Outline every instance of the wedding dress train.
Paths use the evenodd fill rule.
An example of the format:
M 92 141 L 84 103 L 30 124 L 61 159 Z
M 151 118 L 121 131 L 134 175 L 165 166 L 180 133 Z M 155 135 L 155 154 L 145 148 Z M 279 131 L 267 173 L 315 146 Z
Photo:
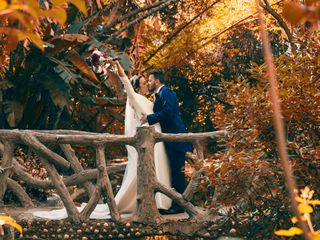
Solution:
M 137 183 L 137 165 L 138 155 L 135 148 L 127 145 L 128 160 L 121 186 L 115 197 L 115 201 L 118 209 L 121 214 L 131 214 L 136 211 Z M 140 121 L 142 113 L 149 114 L 153 113 L 153 103 L 151 102 L 145 97 L 135 92 L 128 78 L 125 76 L 120 78 L 127 92 L 127 98 L 125 116 L 125 136 L 134 136 L 136 132 L 136 128 L 141 125 L 141 121 Z M 155 151 L 154 155 L 156 175 L 160 183 L 168 187 L 172 186 L 171 185 L 169 164 L 164 145 L 161 141 L 155 145 Z M 33 212 L 33 215 L 43 218 L 54 219 L 60 219 L 67 218 L 67 213 L 65 208 L 61 209 L 48 211 L 41 211 Z M 101 219 L 110 218 L 110 212 L 107 204 L 98 204 L 97 206 L 90 216 L 93 219 Z M 171 205 L 172 200 L 163 194 L 157 193 L 155 197 L 157 207 L 163 209 L 168 209 Z M 161 132 L 161 128 L 159 124 L 155 124 L 156 131 Z M 84 207 L 85 207 L 86 203 L 84 203 L 77 209 L 81 212 Z

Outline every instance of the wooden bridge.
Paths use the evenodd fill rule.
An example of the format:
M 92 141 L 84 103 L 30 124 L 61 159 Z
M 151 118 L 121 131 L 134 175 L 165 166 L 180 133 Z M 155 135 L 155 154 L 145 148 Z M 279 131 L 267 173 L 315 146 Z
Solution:
M 105 152 L 106 144 L 113 143 L 133 146 L 138 151 L 137 180 L 137 210 L 131 218 L 130 221 L 151 225 L 159 225 L 168 223 L 169 219 L 159 214 L 155 199 L 155 193 L 160 192 L 166 195 L 184 208 L 190 218 L 183 222 L 175 221 L 174 228 L 190 234 L 216 217 L 216 211 L 204 209 L 194 205 L 190 202 L 196 186 L 197 179 L 201 172 L 194 173 L 184 193 L 180 194 L 173 190 L 161 184 L 156 178 L 154 160 L 154 147 L 157 142 L 170 141 L 183 141 L 192 142 L 196 149 L 198 162 L 204 159 L 203 148 L 205 142 L 210 139 L 224 139 L 224 131 L 201 133 L 175 134 L 166 134 L 156 132 L 153 127 L 139 127 L 135 136 L 129 137 L 121 135 L 103 134 L 67 130 L 45 131 L 17 130 L 0 130 L 0 152 L 2 156 L 2 161 L 0 175 L 0 199 L 4 208 L 3 198 L 7 188 L 16 194 L 23 206 L 27 208 L 35 207 L 33 202 L 19 182 L 10 177 L 14 176 L 31 186 L 46 190 L 54 188 L 59 195 L 67 211 L 69 218 L 75 223 L 86 222 L 103 195 L 110 209 L 111 221 L 120 223 L 124 221 L 116 206 L 109 175 L 112 170 L 107 168 Z M 35 152 L 48 174 L 49 180 L 40 180 L 32 177 L 14 157 L 15 148 L 19 145 L 25 145 Z M 83 169 L 73 149 L 72 144 L 95 147 L 97 169 Z M 67 187 L 81 185 L 90 199 L 83 211 L 79 212 Z M 73 170 L 73 174 L 62 178 L 57 169 L 69 169 Z M 65 155 L 63 157 L 52 150 L 53 146 L 59 146 Z

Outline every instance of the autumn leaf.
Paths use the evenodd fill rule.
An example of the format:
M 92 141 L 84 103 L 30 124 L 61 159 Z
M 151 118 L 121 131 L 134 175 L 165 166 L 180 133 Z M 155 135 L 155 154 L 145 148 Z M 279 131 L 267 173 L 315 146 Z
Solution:
M 304 1 L 305 5 L 310 6 L 311 6 L 317 3 L 319 0 L 306 0 Z
M 300 235 L 304 232 L 299 228 L 295 227 L 291 227 L 290 229 L 286 230 L 279 230 L 275 232 L 276 235 L 281 236 L 291 237 L 296 235 Z
M 41 13 L 42 15 L 57 21 L 63 26 L 67 19 L 67 14 L 65 10 L 61 8 L 54 8 L 49 10 L 43 11 Z
M 36 34 L 32 33 L 27 33 L 27 35 L 26 35 L 28 39 L 34 43 L 40 50 L 44 51 L 44 44 L 40 36 Z
M 99 84 L 100 82 L 97 78 L 93 72 L 88 66 L 87 64 L 83 59 L 76 51 L 72 50 L 66 56 L 67 59 L 76 67 L 87 77 L 92 81 L 95 83 Z
M 292 223 L 294 224 L 298 222 L 298 221 L 297 217 L 292 217 L 291 220 Z M 301 216 L 301 219 L 302 221 L 306 221 L 306 218 L 303 216 Z
M 320 231 L 319 231 L 312 233 L 312 239 L 315 240 L 320 240 Z
M 304 18 L 304 11 L 301 5 L 298 4 L 293 2 L 288 2 L 284 4 L 283 11 L 283 16 L 290 22 L 294 25 L 301 23 Z
M 22 227 L 18 224 L 16 223 L 14 219 L 8 216 L 0 216 L 0 223 L 1 227 L 3 225 L 9 225 L 13 227 L 19 231 L 22 236 L 22 231 L 23 231 Z
M 66 3 L 66 0 L 51 0 L 51 1 L 54 7 L 55 6 L 56 6 Z
M 85 1 L 81 0 L 70 0 L 70 2 L 76 6 L 86 17 L 87 15 L 87 10 L 86 6 Z
M 48 49 L 48 51 L 57 52 L 79 44 L 79 43 L 83 43 L 88 41 L 91 39 L 88 36 L 80 34 L 63 34 L 65 35 L 56 36 L 48 40 L 48 44 L 49 43 L 55 46 L 54 47 L 53 49 Z
M 296 195 L 295 200 L 300 203 L 304 202 L 304 201 L 301 197 L 297 196 Z
M 313 211 L 312 207 L 308 205 L 301 203 L 300 203 L 298 207 L 299 212 L 302 213 L 312 213 Z
M 317 200 L 309 200 L 309 204 L 314 205 L 320 205 L 320 200 L 316 199 Z
M 0 0 L 0 10 L 6 9 L 8 5 L 6 1 L 4 0 Z

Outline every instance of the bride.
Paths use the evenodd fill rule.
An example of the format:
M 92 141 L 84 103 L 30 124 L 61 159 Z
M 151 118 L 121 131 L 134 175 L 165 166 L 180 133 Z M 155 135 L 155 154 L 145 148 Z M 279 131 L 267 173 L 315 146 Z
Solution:
M 146 86 L 146 82 L 143 77 L 133 79 L 133 85 L 129 80 L 122 67 L 118 61 L 116 61 L 117 72 L 119 77 L 122 82 L 127 93 L 127 98 L 125 116 L 125 136 L 134 136 L 136 132 L 136 128 L 142 125 L 140 121 L 142 114 L 149 114 L 153 113 L 153 103 L 141 94 L 145 93 Z M 128 160 L 121 186 L 115 197 L 115 201 L 118 209 L 121 214 L 131 214 L 136 211 L 137 185 L 137 167 L 138 155 L 136 150 L 133 146 L 126 145 Z M 154 155 L 156 175 L 160 183 L 170 188 L 171 186 L 169 163 L 163 142 L 160 142 L 155 145 L 155 151 Z M 33 215 L 43 218 L 54 219 L 59 219 L 68 218 L 67 213 L 65 208 L 56 210 L 33 212 Z M 109 209 L 107 204 L 98 204 L 97 206 L 90 216 L 93 219 L 97 219 L 110 218 Z M 171 205 L 172 200 L 163 194 L 159 193 L 156 193 L 155 198 L 158 209 L 168 209 Z M 156 131 L 161 132 L 161 128 L 159 124 L 155 124 Z M 81 212 L 87 203 L 84 203 L 77 209 Z
M 130 136 L 134 136 L 136 132 L 136 128 L 141 125 L 141 121 L 140 121 L 142 114 L 149 114 L 153 113 L 153 103 L 141 94 L 136 92 L 118 61 L 115 62 L 118 70 L 118 74 L 127 92 L 127 99 L 125 117 L 125 135 Z M 136 207 L 137 183 L 137 161 L 138 157 L 137 152 L 133 146 L 126 146 L 128 154 L 128 161 L 121 187 L 115 198 L 116 203 L 121 214 L 122 213 L 131 213 L 135 211 Z M 170 187 L 171 182 L 170 179 L 170 175 L 169 164 L 164 145 L 162 142 L 155 145 L 155 156 L 154 154 L 156 175 L 160 183 Z M 171 199 L 160 193 L 156 193 L 156 199 L 157 207 L 160 209 L 168 209 L 171 205 Z M 133 84 L 136 88 L 136 90 L 142 93 L 146 85 L 146 80 L 142 77 L 133 80 Z M 159 123 L 155 127 L 156 131 L 161 132 L 161 129 Z

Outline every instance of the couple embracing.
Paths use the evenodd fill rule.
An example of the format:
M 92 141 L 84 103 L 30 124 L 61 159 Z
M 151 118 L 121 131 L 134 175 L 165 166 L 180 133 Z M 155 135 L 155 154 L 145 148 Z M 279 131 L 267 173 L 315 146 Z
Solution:
M 165 133 L 187 133 L 186 128 L 180 116 L 178 100 L 174 91 L 164 85 L 165 81 L 163 72 L 159 70 L 153 70 L 149 71 L 147 82 L 143 77 L 134 80 L 132 87 L 120 64 L 116 61 L 119 76 L 127 92 L 127 102 L 125 119 L 125 134 L 131 133 L 133 129 L 144 124 L 155 125 L 156 130 Z M 157 143 L 155 147 L 155 164 L 157 179 L 163 184 L 174 189 L 181 194 L 185 191 L 185 179 L 182 169 L 185 163 L 185 153 L 192 150 L 192 144 L 185 142 L 166 142 L 164 143 Z M 156 198 L 157 205 L 161 214 L 172 214 L 185 211 L 176 204 L 162 194 L 157 193 Z M 150 93 L 151 92 L 155 94 L 154 104 L 138 92 L 142 92 L 146 84 Z M 130 164 L 130 151 L 133 151 L 128 148 L 128 164 Z M 132 126 L 132 122 L 136 122 L 137 126 Z M 123 182 L 126 180 L 124 176 Z M 121 207 L 118 209 L 121 211 Z M 136 175 L 136 167 L 135 172 Z
M 144 78 L 136 78 L 132 83 L 128 78 L 119 62 L 106 59 L 109 64 L 115 65 L 117 69 L 117 73 L 124 86 L 127 93 L 127 98 L 125 116 L 125 135 L 134 137 L 137 127 L 144 125 L 154 126 L 156 131 L 166 133 L 186 133 L 186 128 L 180 117 L 178 101 L 175 92 L 164 85 L 164 75 L 162 71 L 154 70 L 150 71 L 147 82 Z M 185 153 L 192 150 L 192 144 L 184 142 L 158 142 L 155 146 L 154 158 L 155 164 L 155 170 L 158 181 L 169 188 L 173 188 L 178 192 L 182 194 L 185 189 L 185 181 L 182 169 L 185 163 Z M 134 147 L 127 145 L 128 161 L 123 179 L 120 188 L 115 197 L 115 201 L 118 209 L 121 214 L 131 214 L 136 211 L 137 203 L 137 168 L 138 154 Z M 155 198 L 158 209 L 161 214 L 172 214 L 185 212 L 182 208 L 162 193 L 156 193 Z M 68 217 L 66 209 L 62 208 L 57 210 L 32 212 L 34 216 L 50 219 L 63 219 Z M 93 219 L 101 219 L 110 218 L 110 212 L 107 204 L 98 204 L 89 217 Z M 153 103 L 142 94 L 147 87 L 150 92 L 155 93 L 155 99 Z M 84 203 L 77 209 L 81 212 L 87 203 Z

